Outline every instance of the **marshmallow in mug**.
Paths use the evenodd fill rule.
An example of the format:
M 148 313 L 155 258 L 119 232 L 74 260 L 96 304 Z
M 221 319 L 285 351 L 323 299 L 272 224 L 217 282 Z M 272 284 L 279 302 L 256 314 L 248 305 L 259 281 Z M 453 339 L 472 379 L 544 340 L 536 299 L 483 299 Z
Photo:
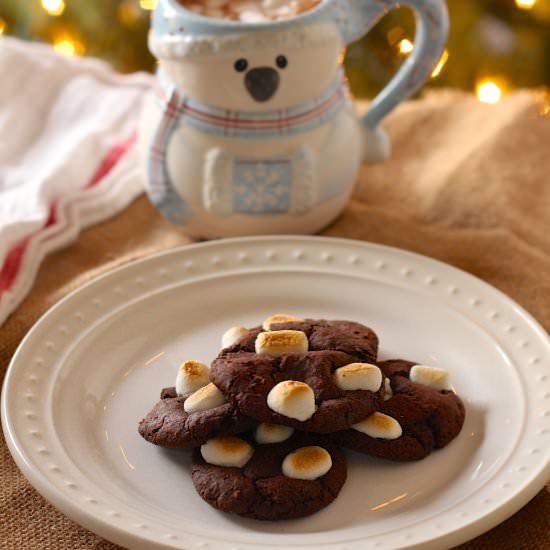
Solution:
M 211 17 L 248 23 L 256 23 L 289 19 L 312 9 L 318 5 L 321 0 L 178 0 L 185 8 L 205 17 Z

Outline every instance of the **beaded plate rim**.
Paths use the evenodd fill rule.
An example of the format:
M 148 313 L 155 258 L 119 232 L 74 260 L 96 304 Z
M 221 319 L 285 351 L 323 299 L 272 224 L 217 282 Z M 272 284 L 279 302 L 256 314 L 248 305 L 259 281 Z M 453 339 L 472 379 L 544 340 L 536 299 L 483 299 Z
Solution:
M 391 534 L 327 544 L 313 536 L 299 544 L 300 548 L 321 547 L 342 550 L 357 548 L 406 548 L 420 545 L 424 548 L 444 548 L 461 543 L 495 526 L 527 503 L 544 485 L 550 475 L 550 338 L 533 317 L 504 294 L 476 277 L 442 262 L 404 250 L 358 241 L 326 237 L 279 236 L 226 239 L 184 246 L 127 264 L 103 275 L 71 293 L 45 313 L 25 337 L 12 359 L 4 380 L 1 408 L 3 429 L 10 450 L 19 468 L 41 494 L 70 518 L 107 539 L 132 548 L 174 548 L 230 550 L 274 547 L 259 537 L 258 543 L 229 542 L 185 532 L 172 532 L 162 525 L 151 525 L 132 508 L 112 509 L 91 480 L 72 479 L 67 458 L 44 427 L 47 396 L 47 384 L 39 384 L 45 366 L 63 360 L 63 353 L 79 335 L 101 322 L 102 318 L 136 300 L 167 287 L 214 276 L 270 270 L 324 272 L 360 277 L 370 280 L 392 280 L 395 284 L 426 294 L 474 320 L 491 332 L 505 337 L 509 343 L 508 351 L 522 380 L 524 393 L 532 405 L 526 413 L 521 445 L 517 445 L 507 459 L 506 471 L 499 470 L 472 503 L 472 495 L 438 516 L 438 522 L 424 521 Z M 29 427 L 24 433 L 16 427 L 23 424 Z M 23 378 L 25 391 L 19 391 Z

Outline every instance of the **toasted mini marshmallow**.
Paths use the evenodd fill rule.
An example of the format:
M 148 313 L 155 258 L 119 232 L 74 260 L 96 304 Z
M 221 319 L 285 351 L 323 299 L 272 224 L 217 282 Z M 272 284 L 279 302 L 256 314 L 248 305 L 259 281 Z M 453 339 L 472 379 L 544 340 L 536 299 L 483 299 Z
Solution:
M 252 446 L 242 439 L 237 437 L 225 436 L 221 436 L 209 440 L 201 446 L 201 455 L 207 463 L 219 466 L 242 468 L 249 461 L 253 454 L 254 450 Z
M 212 383 L 210 383 L 196 391 L 185 400 L 184 405 L 184 411 L 190 414 L 211 409 L 221 405 L 225 403 L 225 399 L 223 395 L 217 387 Z
M 209 383 L 209 370 L 207 366 L 198 361 L 192 360 L 187 360 L 179 368 L 176 379 L 176 391 L 179 396 L 184 396 L 192 393 Z
M 262 326 L 265 331 L 271 331 L 271 325 L 280 323 L 297 322 L 302 322 L 305 320 L 300 318 L 285 314 L 276 314 L 271 316 L 264 320 Z
M 379 390 L 381 386 L 383 378 L 381 370 L 377 366 L 367 363 L 352 363 L 336 369 L 333 376 L 335 384 L 341 389 L 346 391 L 357 390 L 366 390 L 375 392 Z
M 448 371 L 442 368 L 419 365 L 415 365 L 410 370 L 409 378 L 413 382 L 425 385 L 436 390 L 445 390 L 450 389 L 448 377 Z
M 279 383 L 272 388 L 267 397 L 267 404 L 270 409 L 284 416 L 301 421 L 306 421 L 314 414 L 316 409 L 314 392 L 308 384 L 297 381 L 288 380 Z
M 255 432 L 255 440 L 260 444 L 270 444 L 282 442 L 286 440 L 292 436 L 294 429 L 290 427 L 269 423 L 260 423 Z
M 393 393 L 390 380 L 389 378 L 385 378 L 384 381 L 384 401 L 386 401 L 392 398 L 393 397 Z
M 286 456 L 282 464 L 282 468 L 283 474 L 289 478 L 307 480 L 314 480 L 324 475 L 331 469 L 332 465 L 331 455 L 324 448 L 317 446 L 300 447 Z
M 302 353 L 308 351 L 308 340 L 306 335 L 303 331 L 289 330 L 280 330 L 278 331 L 262 332 L 258 334 L 255 343 L 255 351 L 259 354 L 266 354 L 272 357 L 278 357 L 286 353 L 300 352 Z
M 364 420 L 352 426 L 352 428 L 373 438 L 392 440 L 401 437 L 402 433 L 402 429 L 399 423 L 393 418 L 380 412 L 375 412 Z
M 229 329 L 223 334 L 222 339 L 222 348 L 226 348 L 230 347 L 235 344 L 238 340 L 249 332 L 245 327 L 240 326 L 236 326 Z

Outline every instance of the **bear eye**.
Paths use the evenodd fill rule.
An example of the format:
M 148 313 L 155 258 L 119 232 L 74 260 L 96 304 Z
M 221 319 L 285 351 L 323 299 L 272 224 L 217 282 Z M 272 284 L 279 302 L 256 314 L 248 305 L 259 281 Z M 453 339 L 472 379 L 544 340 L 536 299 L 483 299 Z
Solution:
M 239 59 L 234 63 L 234 67 L 237 72 L 243 72 L 247 69 L 248 65 L 248 63 L 246 59 L 242 58 L 240 59 Z
M 286 57 L 283 55 L 279 55 L 276 59 L 276 63 L 279 68 L 283 69 L 288 65 L 288 61 Z

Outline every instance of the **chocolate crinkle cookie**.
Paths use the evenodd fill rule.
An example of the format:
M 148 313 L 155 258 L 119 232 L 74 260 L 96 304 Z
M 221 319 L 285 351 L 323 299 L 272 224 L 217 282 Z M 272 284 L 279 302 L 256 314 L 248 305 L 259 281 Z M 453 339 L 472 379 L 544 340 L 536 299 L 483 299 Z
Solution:
M 196 360 L 185 361 L 178 369 L 174 387 L 162 390 L 161 399 L 139 424 L 139 434 L 149 442 L 167 448 L 193 448 L 192 481 L 200 497 L 217 510 L 259 520 L 288 520 L 310 515 L 329 505 L 338 495 L 346 479 L 347 469 L 343 447 L 372 456 L 397 461 L 419 460 L 450 443 L 461 431 L 465 418 L 464 405 L 450 385 L 446 369 L 399 359 L 377 362 L 378 338 L 371 329 L 357 322 L 303 319 L 284 314 L 269 316 L 262 325 L 251 329 L 237 326 L 226 331 L 222 338 L 222 349 L 210 367 Z
M 213 439 L 195 451 L 193 457 L 192 478 L 196 491 L 211 506 L 221 511 L 259 520 L 283 520 L 300 518 L 314 513 L 329 505 L 338 495 L 346 479 L 347 471 L 345 455 L 329 438 L 297 432 L 293 434 L 291 429 L 280 426 L 269 426 L 264 429 L 272 435 L 283 431 L 282 437 L 275 437 L 273 443 L 258 443 L 257 438 L 221 437 Z
M 230 330 L 224 337 L 225 348 L 211 365 L 210 379 L 243 416 L 251 417 L 258 421 L 286 425 L 308 432 L 327 433 L 346 429 L 380 408 L 383 392 L 381 370 L 374 364 L 377 348 L 377 338 L 371 329 L 360 324 L 344 321 L 283 320 L 285 316 L 274 316 L 264 322 L 262 327 L 248 330 L 238 327 Z
M 179 369 L 175 387 L 162 389 L 160 400 L 139 424 L 139 432 L 142 437 L 153 444 L 168 448 L 191 448 L 199 446 L 209 439 L 220 434 L 236 434 L 249 430 L 256 425 L 255 421 L 240 414 L 235 406 L 227 402 L 219 390 L 212 384 L 208 382 L 208 367 L 197 361 L 186 361 Z
M 248 330 L 241 327 L 228 330 L 241 332 L 233 332 L 236 341 L 227 348 L 229 352 L 243 351 L 254 352 L 257 337 L 260 332 L 271 331 L 290 330 L 301 331 L 307 336 L 308 346 L 308 351 L 337 351 L 345 353 L 360 362 L 375 362 L 377 358 L 378 346 L 378 337 L 372 329 L 357 322 L 337 320 L 324 320 L 300 319 L 281 314 L 272 316 L 265 320 L 262 326 L 253 328 Z M 226 339 L 226 344 L 231 344 L 231 340 Z
M 385 398 L 379 411 L 361 421 L 348 430 L 333 434 L 334 439 L 343 446 L 356 451 L 373 456 L 398 461 L 420 460 L 430 454 L 433 450 L 442 448 L 449 444 L 461 431 L 465 418 L 465 410 L 462 401 L 450 388 L 447 372 L 443 369 L 421 365 L 405 360 L 391 360 L 378 363 L 384 375 Z

